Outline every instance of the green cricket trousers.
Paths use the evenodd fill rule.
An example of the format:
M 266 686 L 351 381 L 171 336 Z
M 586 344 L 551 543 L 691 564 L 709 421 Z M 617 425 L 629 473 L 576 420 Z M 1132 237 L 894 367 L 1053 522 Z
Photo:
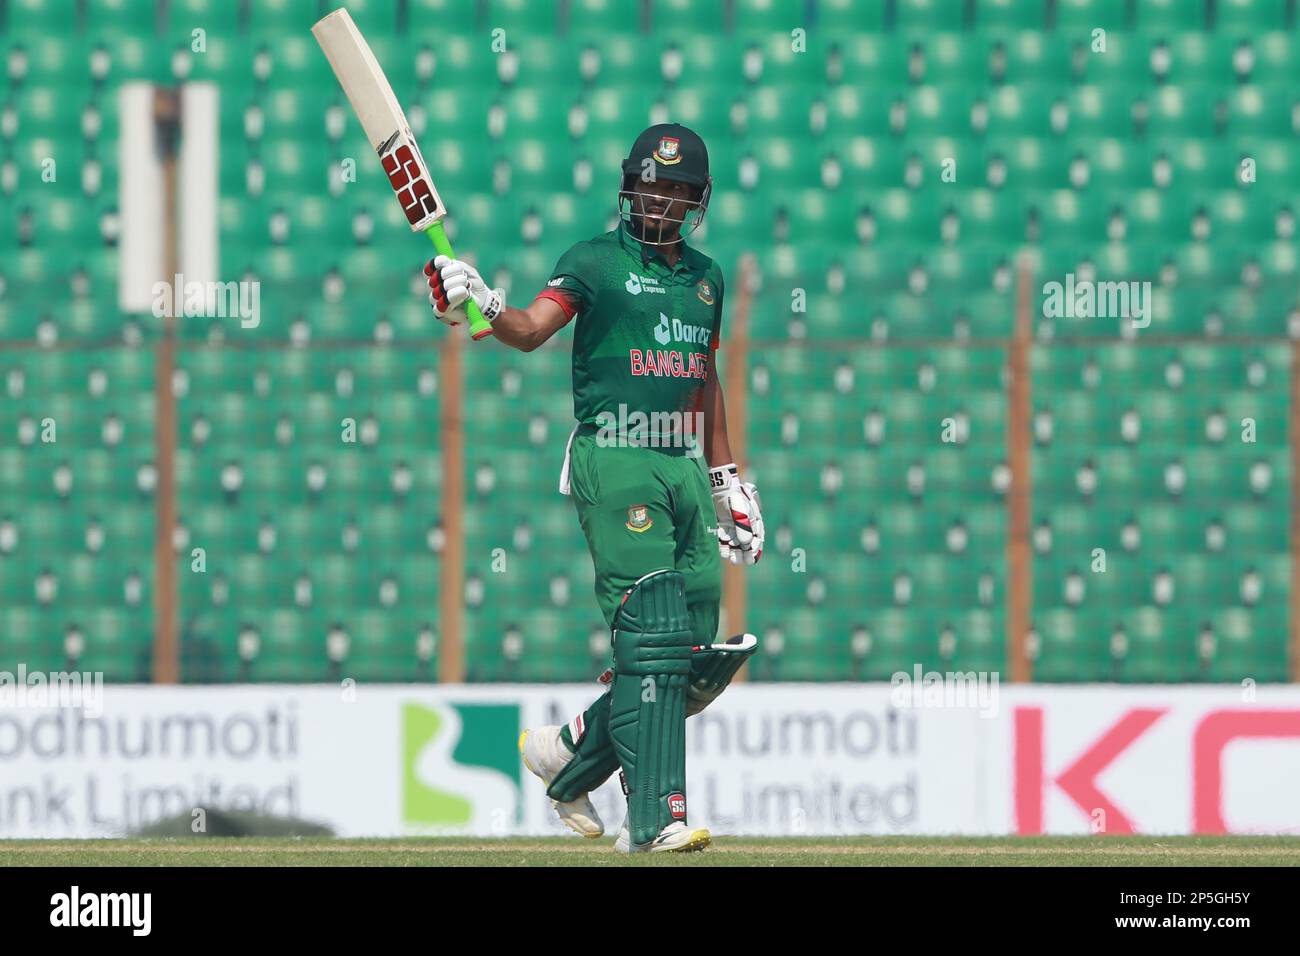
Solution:
M 575 431 L 570 446 L 569 487 L 595 567 L 595 596 L 610 627 L 626 590 L 641 577 L 663 567 L 683 573 L 694 643 L 700 645 L 714 642 L 719 624 L 722 572 L 717 538 L 711 529 L 716 525 L 714 508 L 701 458 L 684 449 L 601 444 L 596 426 L 581 426 Z

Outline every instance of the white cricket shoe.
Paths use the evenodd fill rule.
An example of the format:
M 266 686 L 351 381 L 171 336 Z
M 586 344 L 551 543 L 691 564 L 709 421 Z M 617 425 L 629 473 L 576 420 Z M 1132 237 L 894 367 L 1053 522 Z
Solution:
M 642 848 L 641 852 L 691 852 L 705 849 L 711 843 L 711 835 L 709 829 L 697 827 L 688 827 L 685 823 L 678 821 L 668 825 L 648 847 Z M 625 819 L 614 846 L 617 852 L 627 853 L 631 852 L 630 836 Z
M 564 744 L 560 735 L 560 725 L 550 725 L 531 730 L 525 729 L 519 738 L 519 749 L 528 770 L 538 777 L 548 786 L 574 755 Z M 561 821 L 578 834 L 591 839 L 602 837 L 604 830 L 603 823 L 586 793 L 574 800 L 563 802 L 552 799 L 552 803 Z

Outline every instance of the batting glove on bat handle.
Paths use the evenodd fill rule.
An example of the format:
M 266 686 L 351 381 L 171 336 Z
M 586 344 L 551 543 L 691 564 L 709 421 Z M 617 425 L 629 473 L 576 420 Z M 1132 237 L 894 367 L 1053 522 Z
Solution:
M 476 269 L 462 260 L 440 255 L 426 263 L 424 271 L 430 289 L 429 300 L 436 318 L 448 326 L 456 326 L 467 320 L 465 305 L 471 298 L 489 324 L 500 314 L 504 304 L 502 290 L 490 290 Z

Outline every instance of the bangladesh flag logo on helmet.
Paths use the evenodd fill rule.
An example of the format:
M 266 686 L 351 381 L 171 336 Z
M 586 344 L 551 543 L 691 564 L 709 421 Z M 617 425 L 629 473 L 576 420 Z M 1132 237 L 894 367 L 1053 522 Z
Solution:
M 658 146 L 653 155 L 656 161 L 665 165 L 672 165 L 680 162 L 680 138 L 664 136 L 659 141 Z

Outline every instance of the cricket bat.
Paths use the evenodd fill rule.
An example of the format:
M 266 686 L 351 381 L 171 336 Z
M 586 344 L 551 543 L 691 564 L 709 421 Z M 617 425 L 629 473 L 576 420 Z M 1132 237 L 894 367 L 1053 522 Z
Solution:
M 413 232 L 425 232 L 440 255 L 455 256 L 442 224 L 446 211 L 402 109 L 381 67 L 346 9 L 340 7 L 312 26 L 312 32 L 377 154 Z M 474 300 L 468 299 L 466 305 L 472 339 L 478 340 L 492 333 L 492 327 L 483 317 Z

